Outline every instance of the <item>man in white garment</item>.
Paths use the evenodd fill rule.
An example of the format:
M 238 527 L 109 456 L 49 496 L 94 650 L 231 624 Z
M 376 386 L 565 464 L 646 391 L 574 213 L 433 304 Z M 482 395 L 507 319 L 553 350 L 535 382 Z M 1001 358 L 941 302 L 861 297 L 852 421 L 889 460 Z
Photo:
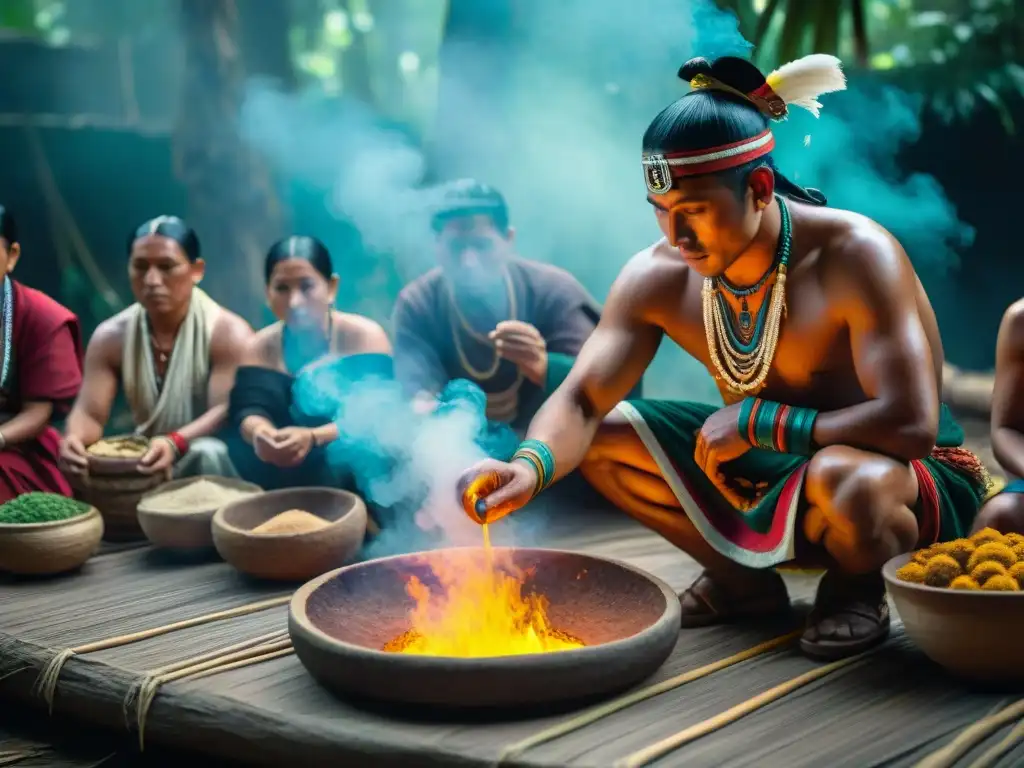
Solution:
M 198 285 L 204 274 L 198 239 L 192 229 L 179 218 L 162 216 L 141 225 L 129 240 L 129 272 L 136 303 L 99 325 L 86 349 L 83 384 L 66 424 L 60 453 L 64 473 L 82 475 L 87 468 L 87 447 L 101 439 L 119 388 L 123 389 L 136 425 L 136 434 L 150 438 L 150 449 L 140 460 L 139 471 L 148 474 L 173 472 L 175 478 L 202 474 L 236 476 L 224 443 L 215 437 L 226 420 L 228 398 L 242 351 L 254 332 L 242 318 L 216 304 Z

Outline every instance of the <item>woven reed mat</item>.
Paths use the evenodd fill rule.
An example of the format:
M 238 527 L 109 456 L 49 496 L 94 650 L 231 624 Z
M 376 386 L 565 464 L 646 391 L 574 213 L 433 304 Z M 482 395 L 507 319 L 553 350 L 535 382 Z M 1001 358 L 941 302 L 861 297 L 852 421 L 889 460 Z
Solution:
M 256 602 L 234 608 L 202 615 L 145 630 L 59 651 L 46 666 L 36 681 L 35 690 L 46 702 L 51 711 L 61 669 L 72 656 L 96 652 L 121 647 L 178 631 L 248 615 L 288 604 L 291 595 Z
M 580 713 L 531 710 L 501 717 L 441 716 L 429 711 L 378 707 L 334 697 L 315 683 L 293 654 L 226 670 L 225 656 L 248 651 L 259 657 L 276 651 L 229 648 L 281 630 L 284 607 L 196 627 L 72 659 L 63 670 L 55 712 L 125 734 L 124 702 L 133 688 L 137 690 L 129 713 L 137 727 L 143 680 L 147 673 L 174 674 L 166 668 L 189 662 L 191 674 L 159 689 L 144 717 L 146 749 L 168 745 L 258 765 L 303 765 L 334 768 L 340 764 L 388 766 L 492 766 L 508 752 L 507 766 L 607 766 L 745 704 L 751 696 L 788 685 L 783 695 L 735 720 L 670 752 L 653 765 L 728 767 L 914 765 L 1004 701 L 996 695 L 974 693 L 952 681 L 911 646 L 896 626 L 893 639 L 864 662 L 794 687 L 792 681 L 822 666 L 785 647 L 726 663 L 732 657 L 794 630 L 793 624 L 734 625 L 681 631 L 675 650 L 663 667 L 636 690 L 663 684 L 659 692 L 567 731 L 564 725 Z M 257 601 L 269 596 L 222 564 L 172 566 L 135 551 L 108 555 L 90 563 L 78 578 L 0 587 L 0 676 L 0 696 L 29 698 L 36 672 L 52 655 L 47 646 L 73 647 Z M 580 550 L 624 560 L 664 578 L 675 590 L 688 586 L 699 569 L 665 542 L 622 517 L 568 511 L 530 543 Z M 814 581 L 786 576 L 793 595 L 804 604 L 813 593 Z M 216 652 L 215 666 L 196 672 L 196 658 Z M 982 753 L 1008 734 L 996 732 L 976 749 Z M 538 734 L 562 728 L 553 738 L 536 740 Z M 1020 755 L 1015 747 L 1002 760 Z

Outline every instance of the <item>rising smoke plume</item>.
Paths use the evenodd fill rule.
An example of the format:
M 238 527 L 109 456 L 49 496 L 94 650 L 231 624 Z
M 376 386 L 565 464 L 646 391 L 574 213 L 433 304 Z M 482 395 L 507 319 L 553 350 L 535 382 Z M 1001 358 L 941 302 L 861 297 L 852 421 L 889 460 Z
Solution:
M 562 0 L 532 4 L 502 115 L 466 108 L 458 116 L 469 125 L 453 175 L 471 175 L 501 188 L 507 198 L 522 255 L 568 268 L 596 296 L 602 299 L 625 261 L 660 236 L 645 196 L 639 160 L 641 138 L 646 125 L 661 108 L 687 91 L 674 72 L 690 56 L 750 55 L 750 44 L 739 34 L 735 18 L 707 0 L 650 0 L 624 8 L 620 0 Z M 408 280 L 433 266 L 433 249 L 422 182 L 426 161 L 401 131 L 386 128 L 366 107 L 349 105 L 327 108 L 304 96 L 286 95 L 255 82 L 250 86 L 242 120 L 244 135 L 273 161 L 281 175 L 323 187 L 327 205 L 354 223 L 370 248 L 393 253 Z M 798 114 L 776 129 L 778 167 L 802 184 L 822 188 L 833 205 L 865 213 L 893 231 L 920 270 L 943 270 L 956 262 L 955 246 L 970 235 L 935 179 L 922 174 L 904 178 L 895 162 L 901 145 L 916 139 L 920 128 L 915 100 L 894 90 L 879 89 L 851 75 L 850 91 L 825 97 L 822 118 Z M 368 440 L 414 448 L 407 483 L 447 482 L 473 458 L 471 426 L 456 419 L 413 430 L 396 409 L 380 408 L 366 424 L 359 421 L 370 409 L 347 402 L 338 407 L 342 420 Z M 709 374 L 695 361 L 666 342 L 644 380 L 647 396 L 719 401 Z M 474 70 L 472 46 L 441 75 L 449 81 Z M 394 494 L 397 475 L 374 485 L 374 494 Z M 513 137 L 503 151 L 495 151 L 493 137 Z M 472 89 L 462 88 L 467 105 L 472 106 Z

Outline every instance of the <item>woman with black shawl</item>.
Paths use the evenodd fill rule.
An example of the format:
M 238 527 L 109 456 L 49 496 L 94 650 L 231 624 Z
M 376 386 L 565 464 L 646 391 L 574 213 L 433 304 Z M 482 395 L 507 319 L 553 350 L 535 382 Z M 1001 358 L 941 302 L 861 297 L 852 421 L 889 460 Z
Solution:
M 326 449 L 340 438 L 338 419 L 345 400 L 358 382 L 392 379 L 391 345 L 383 328 L 371 319 L 333 309 L 339 278 L 333 271 L 330 254 L 324 244 L 312 237 L 292 236 L 273 244 L 265 259 L 265 273 L 268 303 L 278 321 L 259 332 L 250 344 L 237 373 L 230 401 L 230 419 L 242 438 L 231 446 L 232 459 L 241 476 L 267 489 L 316 485 L 349 486 L 356 471 L 350 462 L 332 458 L 337 455 Z

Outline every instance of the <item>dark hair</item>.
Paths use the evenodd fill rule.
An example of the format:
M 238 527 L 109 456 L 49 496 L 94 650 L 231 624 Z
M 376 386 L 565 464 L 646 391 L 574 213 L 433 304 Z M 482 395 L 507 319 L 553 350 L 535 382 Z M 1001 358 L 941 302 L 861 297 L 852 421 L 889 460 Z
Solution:
M 440 200 L 434 210 L 432 217 L 432 226 L 435 232 L 439 232 L 447 222 L 453 219 L 479 215 L 483 215 L 489 217 L 497 230 L 503 234 L 509 229 L 509 216 L 506 202 L 503 196 L 497 189 L 472 179 L 461 179 L 445 185 L 440 192 Z
M 0 239 L 5 240 L 8 246 L 18 243 L 18 234 L 16 222 L 12 214 L 4 205 L 0 205 Z
M 295 259 L 301 259 L 309 262 L 324 279 L 329 281 L 333 274 L 332 260 L 329 251 L 323 243 L 314 237 L 306 236 L 291 236 L 275 242 L 268 251 L 265 258 L 265 281 L 268 285 L 274 269 L 280 262 Z
M 753 138 L 768 128 L 770 120 L 754 103 L 740 94 L 754 91 L 765 83 L 764 75 L 750 62 L 734 57 L 722 57 L 711 63 L 702 58 L 692 59 L 680 68 L 678 76 L 688 82 L 699 75 L 710 76 L 740 93 L 707 88 L 697 89 L 683 96 L 665 108 L 652 120 L 643 137 L 643 153 L 667 154 L 707 149 Z M 769 153 L 744 165 L 713 173 L 741 195 L 745 193 L 751 173 L 758 168 L 767 167 L 775 174 L 777 191 L 788 197 L 816 205 L 826 205 L 826 199 L 820 191 L 801 187 L 788 179 L 777 168 Z
M 159 216 L 147 221 L 135 229 L 128 239 L 127 246 L 128 253 L 130 254 L 135 241 L 148 236 L 157 235 L 169 238 L 178 244 L 190 262 L 195 262 L 201 258 L 200 242 L 194 230 L 184 221 L 180 218 L 175 216 Z

